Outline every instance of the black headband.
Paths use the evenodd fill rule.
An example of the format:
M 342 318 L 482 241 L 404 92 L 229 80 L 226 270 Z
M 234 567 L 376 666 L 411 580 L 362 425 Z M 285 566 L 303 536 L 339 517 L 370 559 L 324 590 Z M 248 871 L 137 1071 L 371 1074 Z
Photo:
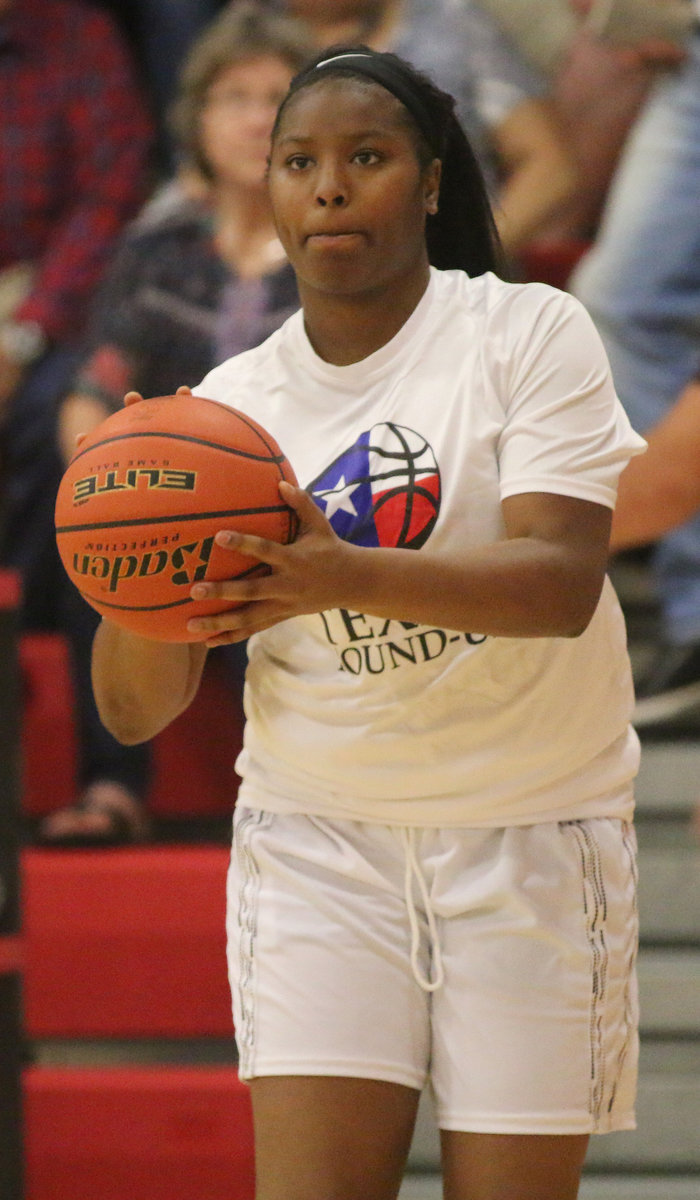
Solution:
M 433 151 L 440 153 L 440 137 L 427 106 L 420 95 L 401 71 L 388 57 L 378 53 L 357 50 L 339 53 L 317 63 L 312 73 L 338 67 L 346 67 L 353 72 L 366 77 L 378 83 L 392 94 L 406 107 Z

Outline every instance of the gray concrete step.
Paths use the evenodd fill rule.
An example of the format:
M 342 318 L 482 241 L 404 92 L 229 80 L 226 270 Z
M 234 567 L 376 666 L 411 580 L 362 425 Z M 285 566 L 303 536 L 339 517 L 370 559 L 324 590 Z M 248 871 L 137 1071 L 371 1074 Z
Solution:
M 639 905 L 641 938 L 643 942 L 662 943 L 684 943 L 700 947 L 700 844 L 690 836 L 686 830 L 662 823 L 646 824 L 641 821 L 638 825 L 639 847 Z
M 643 741 L 640 769 L 635 788 L 637 810 L 640 815 L 669 814 L 689 814 L 700 802 L 700 724 L 697 740 Z
M 700 1038 L 700 951 L 669 949 L 652 949 L 641 947 L 638 963 L 638 973 L 640 993 L 642 1035 L 672 1035 L 691 1038 Z
M 700 1176 L 629 1176 L 619 1177 L 607 1175 L 599 1176 L 586 1175 L 582 1182 L 579 1200 L 700 1200 Z M 400 1191 L 399 1200 L 442 1200 L 441 1180 L 437 1174 L 407 1176 Z

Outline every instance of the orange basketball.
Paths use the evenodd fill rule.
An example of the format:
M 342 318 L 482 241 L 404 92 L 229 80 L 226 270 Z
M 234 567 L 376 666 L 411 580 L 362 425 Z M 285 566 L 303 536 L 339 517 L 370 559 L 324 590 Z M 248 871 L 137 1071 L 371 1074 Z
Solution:
M 285 543 L 296 537 L 296 514 L 282 502 L 278 486 L 282 479 L 296 484 L 294 472 L 274 439 L 253 419 L 223 404 L 187 394 L 142 400 L 109 417 L 85 439 L 70 462 L 59 487 L 55 511 L 56 536 L 60 556 L 69 577 L 90 605 L 117 624 L 156 640 L 181 642 L 205 640 L 206 634 L 192 634 L 186 628 L 189 618 L 221 612 L 234 606 L 222 600 L 192 601 L 189 593 L 194 582 L 247 577 L 267 572 L 268 567 L 249 557 L 219 547 L 213 540 L 218 530 L 231 529 Z

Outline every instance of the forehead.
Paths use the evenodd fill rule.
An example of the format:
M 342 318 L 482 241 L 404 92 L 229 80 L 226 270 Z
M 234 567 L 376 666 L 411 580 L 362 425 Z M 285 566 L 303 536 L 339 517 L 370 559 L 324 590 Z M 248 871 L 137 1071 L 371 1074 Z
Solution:
M 286 89 L 292 74 L 292 67 L 276 54 L 271 52 L 258 54 L 222 65 L 215 73 L 211 82 L 218 85 L 225 84 L 245 86 L 257 86 L 262 88 L 272 83 Z
M 330 76 L 302 88 L 290 98 L 282 114 L 275 140 L 308 136 L 321 128 L 325 134 L 348 136 L 365 129 L 403 135 L 411 139 L 412 121 L 403 104 L 389 91 L 373 80 L 351 76 Z

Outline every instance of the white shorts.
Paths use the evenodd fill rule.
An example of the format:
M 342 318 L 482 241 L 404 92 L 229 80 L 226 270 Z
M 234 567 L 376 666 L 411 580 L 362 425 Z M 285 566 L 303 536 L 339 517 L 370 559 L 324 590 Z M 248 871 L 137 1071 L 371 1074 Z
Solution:
M 441 1129 L 496 1133 L 580 1134 L 633 1128 L 638 1049 L 635 962 L 637 941 L 636 844 L 632 826 L 609 818 L 498 829 L 412 829 L 244 809 L 236 811 L 228 896 L 228 954 L 241 1077 L 289 1074 L 347 1076 L 391 1081 L 421 1090 L 429 1078 Z

